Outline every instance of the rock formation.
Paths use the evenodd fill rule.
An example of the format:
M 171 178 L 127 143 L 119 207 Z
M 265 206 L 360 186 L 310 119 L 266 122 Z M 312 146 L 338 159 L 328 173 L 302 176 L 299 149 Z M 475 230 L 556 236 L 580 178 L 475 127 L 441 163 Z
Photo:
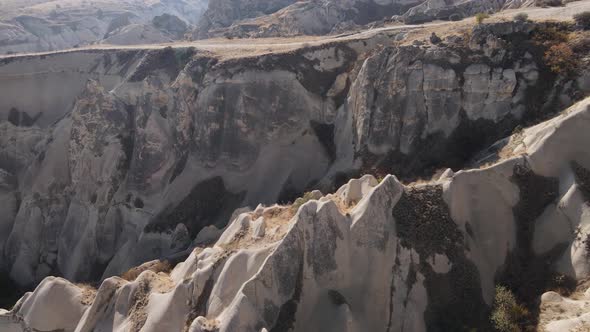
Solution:
M 408 24 L 417 24 L 439 20 L 449 20 L 466 18 L 479 13 L 493 13 L 503 10 L 531 6 L 530 1 L 485 0 L 356 0 L 334 1 L 327 0 L 309 1 L 276 0 L 272 1 L 240 1 L 238 5 L 232 0 L 211 1 L 205 16 L 193 31 L 193 38 L 200 39 L 210 37 L 271 37 L 301 35 L 322 35 L 332 33 L 346 33 L 354 29 L 378 21 L 388 21 L 392 19 Z
M 188 29 L 188 25 L 183 21 L 177 17 L 173 15 L 167 14 L 163 14 L 155 17 L 152 21 L 154 26 L 159 29 L 173 35 L 177 38 L 182 38 Z
M 428 183 L 404 186 L 392 175 L 379 181 L 370 175 L 350 181 L 336 192 L 316 199 L 320 194 L 292 206 L 259 207 L 234 218 L 214 245 L 194 248 L 186 260 L 167 273 L 144 270 L 135 279 L 107 278 L 96 290 L 51 277 L 44 280 L 34 292 L 26 294 L 11 311 L 0 313 L 0 327 L 5 331 L 44 330 L 87 331 L 105 330 L 180 331 L 294 331 L 316 330 L 339 331 L 398 331 L 455 330 L 486 327 L 494 294 L 494 283 L 500 280 L 521 290 L 538 291 L 546 287 L 554 272 L 576 278 L 587 274 L 589 264 L 581 241 L 588 236 L 588 181 L 590 153 L 578 143 L 590 140 L 590 99 L 586 99 L 553 118 L 510 137 L 499 161 L 490 166 L 446 174 Z M 544 303 L 556 300 L 545 294 Z M 264 224 L 265 232 L 259 233 L 259 224 Z M 564 324 L 550 321 L 548 327 Z M 543 265 L 533 263 L 542 256 Z
M 2 269 L 23 287 L 33 285 L 48 275 L 60 275 L 75 281 L 88 281 L 117 275 L 145 261 L 177 254 L 197 244 L 191 241 L 208 225 L 224 228 L 234 208 L 290 201 L 309 188 L 331 189 L 356 173 L 394 173 L 403 179 L 413 179 L 445 166 L 460 169 L 480 150 L 512 132 L 519 124 L 540 119 L 585 93 L 582 81 L 560 78 L 548 70 L 532 37 L 541 26 L 519 22 L 477 27 L 469 41 L 451 36 L 440 44 L 381 46 L 397 36 L 376 35 L 364 40 L 344 41 L 253 57 L 223 59 L 191 49 L 173 48 L 144 51 L 84 51 L 43 56 L 6 59 L 0 67 L 0 75 L 6 75 L 0 109 L 11 110 L 1 114 L 0 162 L 5 200 L 1 222 Z M 26 68 L 52 68 L 49 72 L 26 74 Z M 23 89 L 46 92 L 21 99 Z
M 231 46 L 213 51 L 184 46 L 117 49 L 94 49 L 0 58 L 0 289 L 2 305 L 25 289 L 31 289 L 8 311 L 0 310 L 0 331 L 312 331 L 453 331 L 490 327 L 496 284 L 506 285 L 530 308 L 545 291 L 584 280 L 590 271 L 588 214 L 590 154 L 584 143 L 590 139 L 590 60 L 580 43 L 586 34 L 565 23 L 519 20 L 450 29 L 452 23 L 438 27 L 433 41 L 433 29 L 387 29 L 307 43 L 295 43 L 283 52 L 250 48 L 251 53 L 232 52 Z M 331 7 L 348 5 L 358 19 L 358 13 L 415 4 L 401 1 L 327 4 L 247 1 L 226 22 L 308 8 L 328 10 L 336 22 L 343 16 Z M 107 40 L 149 31 L 154 38 L 177 38 L 189 28 L 173 17 L 163 15 L 146 26 L 124 17 L 108 27 Z M 552 66 L 548 51 L 557 44 L 573 49 L 567 68 Z M 549 311 L 531 320 L 549 326 L 563 326 Z

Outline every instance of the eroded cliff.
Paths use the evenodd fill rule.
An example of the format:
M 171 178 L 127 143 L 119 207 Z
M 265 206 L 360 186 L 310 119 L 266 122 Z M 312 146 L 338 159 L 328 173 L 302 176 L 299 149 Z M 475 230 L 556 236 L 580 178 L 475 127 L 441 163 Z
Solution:
M 296 331 L 315 330 L 338 331 L 450 331 L 491 328 L 489 316 L 493 303 L 495 283 L 501 282 L 515 290 L 520 300 L 540 296 L 545 289 L 564 285 L 555 284 L 556 276 L 576 279 L 588 274 L 587 252 L 583 243 L 588 235 L 587 175 L 590 156 L 578 143 L 589 141 L 590 99 L 586 99 L 552 119 L 512 136 L 501 161 L 489 166 L 454 173 L 449 170 L 441 177 L 427 183 L 405 186 L 391 175 L 379 181 L 370 175 L 350 181 L 333 194 L 311 193 L 291 206 L 258 207 L 254 211 L 237 214 L 214 245 L 196 248 L 169 273 L 157 272 L 153 263 L 147 264 L 126 280 L 118 277 L 106 279 L 97 290 L 52 277 L 44 280 L 33 293 L 26 294 L 10 312 L 0 313 L 0 327 L 14 332 L 28 329 L 78 331 L 108 330 L 175 331 Z M 542 327 L 575 326 L 585 316 L 562 322 L 545 307 L 564 301 L 552 292 L 543 296 Z M 584 303 L 570 300 L 568 310 Z
M 500 23 L 476 28 L 470 36 L 448 36 L 442 44 L 393 42 L 400 34 L 379 34 L 368 39 L 337 42 L 251 57 L 225 58 L 192 49 L 174 49 L 118 51 L 110 54 L 98 51 L 83 51 L 37 57 L 6 59 L 0 69 L 4 77 L 2 125 L 2 165 L 7 203 L 2 225 L 7 231 L 3 240 L 3 268 L 21 285 L 33 284 L 49 274 L 60 274 L 72 280 L 92 280 L 117 274 L 148 259 L 167 256 L 191 247 L 191 241 L 207 224 L 223 228 L 234 208 L 261 203 L 288 202 L 312 187 L 328 190 L 358 172 L 393 173 L 407 180 L 445 166 L 459 169 L 478 151 L 511 132 L 518 125 L 544 117 L 584 94 L 584 74 L 574 79 L 553 74 L 542 59 L 545 47 L 534 39 L 548 28 L 562 29 L 557 25 L 536 25 L 532 23 Z M 14 74 L 29 66 L 52 68 L 48 71 Z M 40 87 L 46 93 L 22 99 L 18 91 L 37 91 Z
M 193 48 L 93 50 L 0 59 L 0 184 L 1 197 L 0 238 L 2 273 L 24 288 L 42 282 L 34 295 L 27 295 L 0 323 L 13 328 L 93 330 L 96 326 L 153 330 L 197 329 L 210 323 L 225 331 L 322 327 L 338 330 L 419 330 L 451 323 L 457 317 L 469 317 L 468 326 L 486 325 L 497 278 L 518 287 L 526 282 L 519 275 L 534 274 L 536 265 L 525 262 L 562 245 L 578 246 L 569 232 L 530 231 L 554 227 L 541 223 L 545 215 L 565 213 L 557 202 L 570 199 L 564 190 L 580 182 L 589 166 L 584 146 L 575 151 L 575 141 L 584 142 L 588 101 L 580 103 L 565 116 L 493 144 L 515 130 L 548 119 L 588 93 L 587 52 L 572 57 L 575 72 L 554 70 L 548 62 L 547 51 L 566 35 L 586 36 L 569 24 L 522 22 L 491 23 L 463 30 L 440 30 L 438 39 L 429 38 L 431 31 L 395 30 L 298 46 L 286 52 L 259 52 L 252 56 L 208 52 Z M 313 188 L 331 192 L 359 173 L 395 174 L 405 183 L 447 167 L 458 169 L 527 152 L 490 168 L 446 175 L 438 184 L 406 187 L 390 176 L 379 184 L 370 176 L 350 183 L 335 194 L 299 208 L 277 206 L 243 214 L 235 208 L 289 202 Z M 168 276 L 146 272 L 130 283 L 113 277 L 154 258 L 177 264 L 189 257 Z M 581 261 L 567 262 L 580 254 L 576 249 L 557 262 L 554 270 L 580 279 L 587 267 Z M 94 301 L 94 292 L 48 276 L 61 276 L 75 283 L 105 280 Z M 59 297 L 64 316 L 35 304 Z M 524 301 L 544 288 L 544 278 L 523 295 Z M 453 298 L 459 280 L 468 290 L 464 298 Z M 576 127 L 554 133 L 547 129 L 567 125 Z M 569 149 L 558 149 L 560 139 L 565 134 Z M 114 323 L 115 311 L 126 313 Z M 324 319 L 337 316 L 334 325 Z M 378 306 L 370 312 L 359 309 Z

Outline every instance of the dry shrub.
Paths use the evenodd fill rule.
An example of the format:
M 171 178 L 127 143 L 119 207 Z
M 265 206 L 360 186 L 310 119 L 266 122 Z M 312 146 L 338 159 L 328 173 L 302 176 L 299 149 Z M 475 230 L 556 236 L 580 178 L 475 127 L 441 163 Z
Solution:
M 569 42 L 569 33 L 563 29 L 561 29 L 557 26 L 542 26 L 535 30 L 533 38 L 536 43 L 543 45 L 547 47 L 550 47 L 557 44 Z
M 518 13 L 513 17 L 514 21 L 521 22 L 525 22 L 529 20 L 529 18 L 528 14 L 524 13 Z
M 571 34 L 570 40 L 568 44 L 569 44 L 575 54 L 590 54 L 590 31 L 586 31 L 584 32 L 578 32 Z
M 544 58 L 545 62 L 554 73 L 564 75 L 569 75 L 574 73 L 577 67 L 577 62 L 574 53 L 572 49 L 567 43 L 561 43 L 556 45 L 551 46 L 545 53 Z
M 134 281 L 143 272 L 148 270 L 157 273 L 161 272 L 168 273 L 172 270 L 173 266 L 166 260 L 155 260 L 157 261 L 148 262 L 141 265 L 137 267 L 133 267 L 121 275 L 121 278 L 130 281 Z

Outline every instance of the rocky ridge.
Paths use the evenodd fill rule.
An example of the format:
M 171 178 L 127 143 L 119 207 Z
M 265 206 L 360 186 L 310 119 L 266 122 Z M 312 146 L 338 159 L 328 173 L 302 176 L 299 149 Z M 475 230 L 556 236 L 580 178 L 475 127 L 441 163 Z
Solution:
M 169 273 L 155 272 L 147 268 L 131 281 L 116 277 L 106 279 L 97 290 L 52 277 L 45 279 L 34 292 L 28 293 L 9 311 L 0 311 L 0 327 L 5 331 L 46 330 L 81 331 L 119 330 L 148 331 L 281 331 L 293 330 L 362 331 L 409 331 L 479 329 L 489 327 L 495 282 L 510 286 L 522 301 L 558 285 L 553 284 L 556 275 L 581 280 L 587 277 L 590 265 L 583 242 L 589 235 L 587 191 L 590 157 L 586 148 L 578 143 L 589 141 L 590 99 L 585 99 L 550 120 L 524 130 L 510 137 L 500 160 L 489 166 L 457 172 L 447 171 L 437 179 L 426 183 L 405 186 L 392 175 L 378 181 L 371 175 L 350 181 L 333 194 L 311 193 L 291 206 L 260 206 L 251 212 L 238 212 L 215 244 L 196 248 Z M 588 314 L 584 300 L 566 300 L 554 293 L 543 294 L 544 307 L 563 301 L 582 315 L 573 322 L 563 322 L 545 309 L 540 317 L 541 327 L 551 331 L 582 322 Z
M 459 20 L 480 13 L 493 13 L 508 9 L 522 8 L 534 5 L 534 1 L 506 0 L 359 0 L 333 1 L 328 0 L 312 1 L 256 1 L 240 2 L 239 6 L 232 0 L 222 0 L 210 4 L 201 21 L 195 28 L 192 36 L 197 39 L 222 36 L 232 38 L 293 36 L 298 35 L 317 35 L 345 33 L 381 22 L 412 24 L 417 24 L 439 20 Z
M 283 37 L 301 35 L 320 35 L 346 33 L 359 29 L 387 23 L 417 24 L 437 20 L 459 20 L 481 12 L 492 13 L 508 9 L 530 6 L 536 2 L 516 0 L 358 0 L 333 1 L 329 0 L 309 1 L 279 0 L 219 0 L 215 1 L 199 0 L 127 0 L 123 1 L 105 0 L 96 1 L 66 0 L 55 1 L 39 0 L 25 2 L 18 0 L 5 0 L 0 15 L 0 54 L 42 52 L 86 47 L 97 44 L 128 45 L 162 44 L 188 39 L 204 39 L 214 37 L 242 38 L 249 37 Z

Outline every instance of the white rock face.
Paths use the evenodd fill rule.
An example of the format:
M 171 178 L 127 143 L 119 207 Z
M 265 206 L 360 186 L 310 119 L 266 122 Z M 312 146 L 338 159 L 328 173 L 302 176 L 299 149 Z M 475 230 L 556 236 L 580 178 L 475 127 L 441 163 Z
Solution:
M 467 132 L 465 121 L 480 123 L 470 128 L 483 134 L 486 130 L 485 123 L 498 123 L 507 118 L 521 118 L 531 104 L 525 97 L 530 86 L 538 85 L 539 65 L 529 57 L 514 59 L 505 49 L 509 48 L 504 39 L 509 34 L 529 34 L 532 27 L 526 24 L 501 23 L 487 28 L 476 28 L 470 40 L 471 50 L 478 53 L 488 51 L 490 63 L 475 62 L 453 49 L 435 46 L 426 48 L 413 46 L 386 49 L 366 59 L 352 85 L 347 105 L 352 114 L 353 138 L 356 154 L 367 154 L 400 156 L 393 161 L 395 168 L 402 177 L 405 171 L 420 166 L 418 161 L 406 164 L 401 156 L 414 155 L 417 150 L 426 150 L 430 147 L 439 146 L 440 139 L 452 141 L 458 127 Z M 465 142 L 456 141 L 442 150 L 448 151 L 456 149 Z M 444 66 L 431 60 L 445 58 Z M 488 41 L 498 39 L 501 43 Z M 505 60 L 512 64 L 507 66 Z
M 207 248 L 197 248 L 169 274 L 146 271 L 130 282 L 114 277 L 104 281 L 89 306 L 79 301 L 82 290 L 60 279 L 48 278 L 32 293 L 25 296 L 12 311 L 0 313 L 0 327 L 20 331 L 30 328 L 59 328 L 69 331 L 113 330 L 176 331 L 188 326 L 189 331 L 325 330 L 330 331 L 425 331 L 430 327 L 444 325 L 454 330 L 449 315 L 461 315 L 460 327 L 476 327 L 484 321 L 489 322 L 487 306 L 491 304 L 494 291 L 493 277 L 503 274 L 510 254 L 531 247 L 538 237 L 551 240 L 551 229 L 545 234 L 534 233 L 528 241 L 519 235 L 518 222 L 541 222 L 543 213 L 568 193 L 559 189 L 569 179 L 585 189 L 589 184 L 579 173 L 590 169 L 590 154 L 565 141 L 586 141 L 590 126 L 590 97 L 557 117 L 522 132 L 522 142 L 506 160 L 485 168 L 461 171 L 435 182 L 406 187 L 393 176 L 387 176 L 379 184 L 371 175 L 355 180 L 319 200 L 310 200 L 295 210 L 288 206 L 261 207 L 252 212 L 244 212 L 232 221 L 216 244 Z M 573 318 L 555 318 L 548 309 L 542 312 L 541 322 L 548 331 L 567 331 L 586 323 L 589 301 L 564 299 L 553 292 L 542 295 L 543 306 L 566 306 Z M 49 295 L 69 311 L 49 320 L 50 312 L 64 309 L 44 304 Z M 266 225 L 265 235 L 254 237 L 252 231 L 262 217 Z M 560 270 L 564 263 L 560 260 L 547 268 Z M 571 244 L 578 240 L 573 232 L 565 241 Z M 576 270 L 577 263 L 571 261 L 569 268 Z M 359 194 L 352 203 L 350 192 Z
M 590 326 L 590 298 L 587 291 L 583 293 L 580 291 L 565 299 L 555 292 L 547 292 L 541 297 L 540 312 L 540 326 L 543 330 L 548 332 L 569 331 L 573 332 L 583 330 Z
M 4 332 L 5 328 L 9 331 L 19 331 L 24 328 L 39 330 L 53 330 L 74 331 L 78 322 L 93 299 L 93 291 L 86 291 L 77 286 L 70 283 L 64 279 L 49 277 L 44 280 L 36 289 L 33 293 L 28 293 L 17 304 L 13 310 L 18 310 L 18 315 L 11 317 L 5 316 L 0 319 L 0 327 Z

